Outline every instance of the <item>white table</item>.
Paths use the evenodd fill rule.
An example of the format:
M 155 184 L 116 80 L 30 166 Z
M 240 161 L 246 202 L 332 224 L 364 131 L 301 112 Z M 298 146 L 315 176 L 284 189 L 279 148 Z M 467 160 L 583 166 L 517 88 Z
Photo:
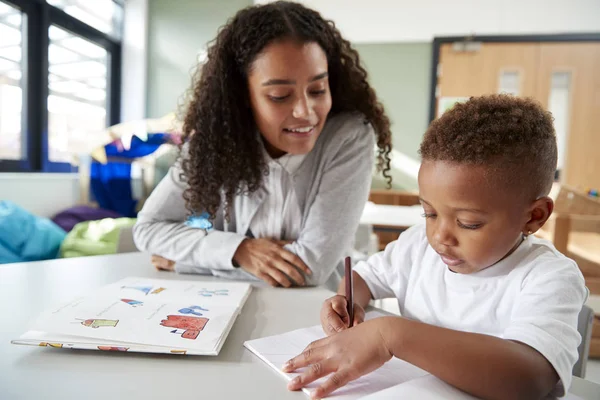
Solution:
M 148 255 L 139 253 L 16 264 L 0 265 L 0 310 L 2 318 L 0 333 L 0 399 L 14 400 L 21 399 L 189 399 L 307 399 L 302 393 L 287 392 L 284 379 L 241 346 L 245 340 L 276 334 L 318 323 L 318 312 L 322 301 L 332 294 L 322 288 L 276 289 L 260 286 L 253 291 L 218 357 L 199 357 L 56 349 L 13 345 L 9 342 L 27 330 L 28 322 L 53 304 L 61 303 L 88 291 L 128 276 L 139 276 L 172 279 L 210 280 L 212 278 L 155 271 L 150 264 Z M 585 399 L 600 399 L 600 385 L 576 378 L 571 391 Z

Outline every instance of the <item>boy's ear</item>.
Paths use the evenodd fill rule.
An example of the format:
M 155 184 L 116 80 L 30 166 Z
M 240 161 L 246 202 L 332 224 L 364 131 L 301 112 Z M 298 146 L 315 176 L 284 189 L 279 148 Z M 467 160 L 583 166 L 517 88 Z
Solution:
M 529 212 L 529 219 L 526 224 L 523 232 L 526 236 L 534 233 L 538 231 L 546 222 L 552 213 L 554 208 L 554 202 L 550 197 L 546 196 L 536 200 L 531 206 Z

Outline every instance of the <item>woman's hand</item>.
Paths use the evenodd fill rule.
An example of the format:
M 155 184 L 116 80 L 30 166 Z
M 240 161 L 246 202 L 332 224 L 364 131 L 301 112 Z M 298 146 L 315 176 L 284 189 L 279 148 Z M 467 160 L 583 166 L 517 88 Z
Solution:
M 157 255 L 152 255 L 151 258 L 151 262 L 153 265 L 157 270 L 170 271 L 174 271 L 175 269 L 175 262 Z
M 345 296 L 341 295 L 336 295 L 326 300 L 323 304 L 320 315 L 321 322 L 324 332 L 329 336 L 347 329 L 349 324 L 349 315 L 347 309 L 347 300 Z M 355 303 L 354 306 L 354 316 L 353 327 L 363 322 L 365 317 L 365 311 L 360 305 Z
M 386 345 L 379 325 L 384 318 L 377 318 L 364 323 L 335 335 L 313 342 L 299 355 L 288 361 L 283 367 L 283 371 L 290 373 L 302 368 L 307 367 L 305 371 L 293 379 L 288 385 L 289 390 L 298 390 L 317 380 L 322 377 L 332 374 L 329 378 L 312 393 L 312 399 L 325 397 L 337 389 L 356 379 L 377 369 L 392 358 L 392 354 Z
M 301 271 L 311 276 L 312 272 L 308 267 L 297 255 L 283 248 L 285 244 L 292 243 L 284 241 L 261 238 L 259 239 L 244 239 L 237 249 L 234 255 L 233 260 L 244 270 L 273 286 L 278 286 L 289 287 L 295 284 L 301 286 L 305 285 L 305 279 Z

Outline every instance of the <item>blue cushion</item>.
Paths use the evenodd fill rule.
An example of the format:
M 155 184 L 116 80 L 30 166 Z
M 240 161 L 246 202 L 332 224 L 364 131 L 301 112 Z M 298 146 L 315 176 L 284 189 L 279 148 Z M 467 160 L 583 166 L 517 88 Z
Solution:
M 47 218 L 37 217 L 10 201 L 0 201 L 0 264 L 5 263 L 41 260 L 57 258 L 61 244 L 67 233 Z

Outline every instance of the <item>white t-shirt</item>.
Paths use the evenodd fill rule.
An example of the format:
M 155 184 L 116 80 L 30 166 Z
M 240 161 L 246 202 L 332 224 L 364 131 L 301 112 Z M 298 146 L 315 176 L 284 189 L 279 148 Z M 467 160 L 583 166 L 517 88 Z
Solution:
M 250 224 L 250 230 L 255 238 L 268 238 L 284 240 L 294 240 L 298 238 L 302 216 L 294 189 L 293 175 L 300 166 L 305 157 L 305 154 L 297 155 L 287 154 L 277 159 L 273 159 L 264 151 L 268 163 L 269 173 L 265 178 L 263 183 L 268 194 L 254 215 Z
M 402 233 L 397 241 L 390 243 L 385 250 L 356 265 L 355 270 L 366 282 L 375 299 L 394 297 L 398 299 L 399 308 L 402 316 L 425 323 L 456 330 L 485 334 L 524 343 L 539 351 L 553 366 L 561 379 L 551 395 L 562 396 L 571 384 L 572 369 L 578 358 L 577 348 L 581 339 L 577 329 L 578 315 L 587 296 L 587 291 L 583 277 L 575 262 L 558 252 L 550 242 L 531 236 L 524 240 L 514 252 L 503 260 L 488 268 L 472 274 L 460 274 L 450 271 L 427 241 L 424 224 L 419 224 Z

